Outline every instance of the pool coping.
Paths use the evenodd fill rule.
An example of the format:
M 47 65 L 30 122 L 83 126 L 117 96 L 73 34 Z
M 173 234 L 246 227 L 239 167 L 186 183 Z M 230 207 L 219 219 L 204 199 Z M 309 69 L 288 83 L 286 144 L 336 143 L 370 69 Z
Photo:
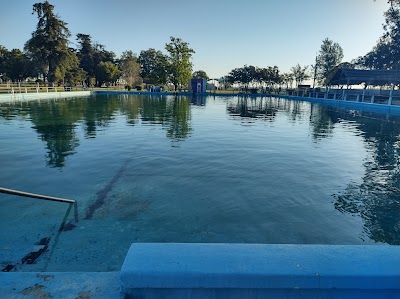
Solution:
M 266 244 L 180 243 L 135 243 L 130 247 L 120 272 L 18 272 L 0 273 L 0 298 L 24 298 L 28 296 L 43 298 L 193 298 L 378 298 L 398 298 L 400 294 L 400 246 L 380 245 L 312 245 Z

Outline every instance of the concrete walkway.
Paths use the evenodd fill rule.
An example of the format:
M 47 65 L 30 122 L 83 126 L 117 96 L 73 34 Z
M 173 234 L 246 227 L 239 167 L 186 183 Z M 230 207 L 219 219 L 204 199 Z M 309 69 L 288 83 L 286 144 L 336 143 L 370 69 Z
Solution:
M 20 272 L 0 273 L 0 298 L 17 298 L 26 299 L 30 298 L 39 299 L 57 298 L 70 299 L 87 299 L 91 298 L 110 299 L 122 299 L 124 297 L 120 291 L 120 272 L 114 272 L 72 273 L 40 273 Z

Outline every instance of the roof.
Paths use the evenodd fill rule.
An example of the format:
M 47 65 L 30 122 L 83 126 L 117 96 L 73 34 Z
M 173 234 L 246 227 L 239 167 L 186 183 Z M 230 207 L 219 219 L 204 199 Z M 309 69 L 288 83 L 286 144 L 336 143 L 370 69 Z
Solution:
M 358 85 L 364 83 L 371 85 L 375 85 L 379 86 L 393 84 L 400 84 L 400 70 L 364 70 L 344 68 L 338 68 L 331 78 L 328 81 L 328 85 Z

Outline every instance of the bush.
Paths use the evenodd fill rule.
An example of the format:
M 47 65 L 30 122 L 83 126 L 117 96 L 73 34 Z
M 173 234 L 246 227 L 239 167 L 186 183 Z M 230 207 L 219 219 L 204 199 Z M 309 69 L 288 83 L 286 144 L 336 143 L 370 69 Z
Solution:
M 132 87 L 130 84 L 126 84 L 128 85 L 125 85 L 125 89 L 129 91 L 133 88 Z
M 142 86 L 140 85 L 136 85 L 135 88 L 136 90 L 141 91 L 142 90 Z
M 257 88 L 251 88 L 249 89 L 251 94 L 257 94 L 258 90 Z

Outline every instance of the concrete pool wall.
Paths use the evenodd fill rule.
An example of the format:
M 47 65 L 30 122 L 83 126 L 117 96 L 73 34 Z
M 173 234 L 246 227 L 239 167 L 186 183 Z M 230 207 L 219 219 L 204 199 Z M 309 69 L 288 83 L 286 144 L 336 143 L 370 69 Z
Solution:
M 70 273 L 32 273 L 26 272 L 0 273 L 0 297 L 5 298 L 27 295 L 36 298 L 257 298 L 400 298 L 400 246 L 361 246 L 313 245 L 271 245 L 249 244 L 212 244 L 138 243 L 131 246 L 120 272 Z
M 22 93 L 4 94 L 0 94 L 0 103 L 10 102 L 17 101 L 27 101 L 31 100 L 50 99 L 64 98 L 75 97 L 89 96 L 91 95 L 91 91 L 71 91 L 69 92 L 52 92 L 30 93 Z

